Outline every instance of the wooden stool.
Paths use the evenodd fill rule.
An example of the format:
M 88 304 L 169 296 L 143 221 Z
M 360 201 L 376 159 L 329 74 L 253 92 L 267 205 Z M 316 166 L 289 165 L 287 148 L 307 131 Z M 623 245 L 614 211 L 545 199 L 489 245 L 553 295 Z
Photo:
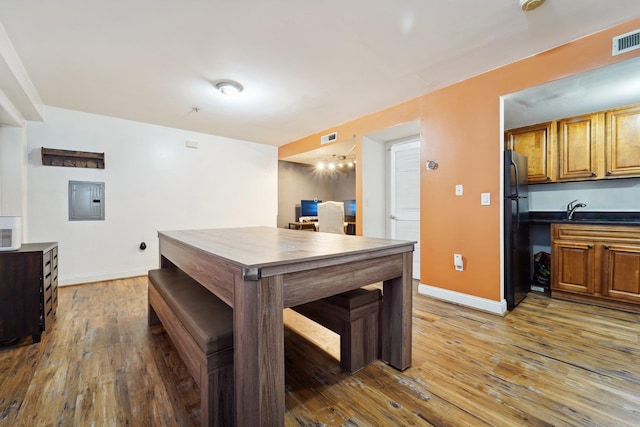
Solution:
M 381 290 L 373 287 L 366 287 L 353 290 L 323 299 L 292 307 L 293 310 L 340 335 L 340 364 L 342 368 L 350 373 L 354 373 L 380 358 L 380 354 L 382 295 Z

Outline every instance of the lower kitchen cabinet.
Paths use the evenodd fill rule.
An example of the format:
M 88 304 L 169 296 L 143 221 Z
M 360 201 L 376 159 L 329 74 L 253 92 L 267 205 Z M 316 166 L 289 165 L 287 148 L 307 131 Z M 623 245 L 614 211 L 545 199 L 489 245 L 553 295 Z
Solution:
M 640 226 L 621 226 L 586 224 L 562 224 L 551 224 L 552 279 L 551 292 L 553 297 L 569 299 L 628 310 L 640 312 Z
M 637 304 L 640 310 L 640 242 L 633 244 L 614 243 L 603 246 L 603 260 L 602 291 L 605 296 L 618 300 L 631 302 Z
M 43 331 L 51 329 L 56 314 L 58 298 L 58 250 L 57 243 L 31 243 L 22 245 L 20 249 L 14 251 L 0 252 L 0 342 L 31 335 L 34 342 L 39 342 Z

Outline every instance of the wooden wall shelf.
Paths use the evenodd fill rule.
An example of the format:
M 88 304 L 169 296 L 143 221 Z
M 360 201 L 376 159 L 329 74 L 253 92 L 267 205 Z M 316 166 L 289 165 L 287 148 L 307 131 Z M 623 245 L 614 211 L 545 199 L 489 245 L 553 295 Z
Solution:
M 78 151 L 55 149 L 42 147 L 42 164 L 50 166 L 78 167 L 83 168 L 92 168 L 105 169 L 105 157 L 104 153 L 99 153 Z

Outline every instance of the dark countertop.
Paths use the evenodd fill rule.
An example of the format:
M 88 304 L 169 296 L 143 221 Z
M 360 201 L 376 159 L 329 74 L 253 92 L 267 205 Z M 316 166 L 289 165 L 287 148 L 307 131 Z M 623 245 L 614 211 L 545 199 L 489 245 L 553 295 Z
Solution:
M 586 211 L 578 210 L 574 212 L 573 220 L 566 220 L 566 211 L 529 211 L 529 221 L 532 223 L 546 224 L 555 223 L 563 223 L 613 225 L 640 225 L 640 212 L 627 211 L 623 212 L 599 211 L 601 212 L 591 211 Z

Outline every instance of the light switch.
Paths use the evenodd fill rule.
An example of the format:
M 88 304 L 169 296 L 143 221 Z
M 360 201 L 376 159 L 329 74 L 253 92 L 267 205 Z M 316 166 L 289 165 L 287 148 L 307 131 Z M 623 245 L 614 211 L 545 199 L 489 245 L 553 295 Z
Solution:
M 490 193 L 481 193 L 481 205 L 487 206 L 491 204 L 490 201 Z
M 464 269 L 463 258 L 461 254 L 454 254 L 454 266 L 456 271 L 463 271 Z
M 455 195 L 458 196 L 462 196 L 463 194 L 463 185 L 461 184 L 457 184 L 455 187 Z

